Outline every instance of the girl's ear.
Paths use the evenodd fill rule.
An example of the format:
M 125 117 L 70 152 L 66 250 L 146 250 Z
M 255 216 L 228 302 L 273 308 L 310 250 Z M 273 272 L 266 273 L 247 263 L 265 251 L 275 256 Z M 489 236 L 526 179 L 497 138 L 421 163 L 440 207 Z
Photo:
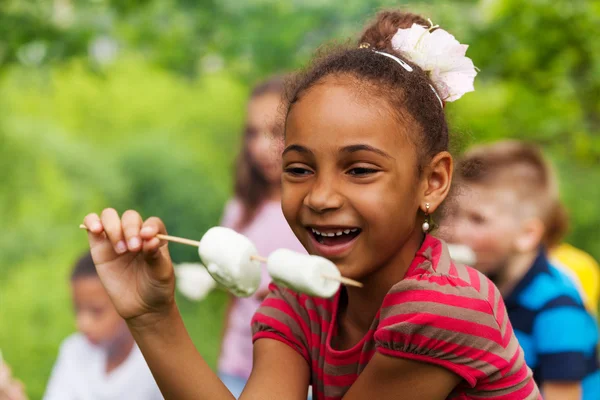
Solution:
M 545 232 L 545 227 L 543 222 L 537 218 L 530 218 L 523 221 L 521 225 L 521 228 L 514 237 L 513 245 L 516 251 L 520 253 L 525 253 L 535 251 L 537 250 L 541 243 Z
M 423 186 L 421 208 L 424 212 L 426 209 L 426 204 L 429 204 L 429 213 L 433 214 L 447 196 L 450 190 L 453 172 L 453 160 L 451 155 L 446 150 L 437 154 L 426 168 L 423 175 L 422 186 Z

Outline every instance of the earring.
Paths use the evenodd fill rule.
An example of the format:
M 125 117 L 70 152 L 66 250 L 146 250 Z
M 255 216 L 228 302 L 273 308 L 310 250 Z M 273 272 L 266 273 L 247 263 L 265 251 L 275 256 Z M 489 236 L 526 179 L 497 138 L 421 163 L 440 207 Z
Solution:
M 427 233 L 429 230 L 431 226 L 430 227 L 431 218 L 429 213 L 430 205 L 429 203 L 426 203 L 425 220 L 423 224 L 422 223 L 422 228 L 423 232 Z

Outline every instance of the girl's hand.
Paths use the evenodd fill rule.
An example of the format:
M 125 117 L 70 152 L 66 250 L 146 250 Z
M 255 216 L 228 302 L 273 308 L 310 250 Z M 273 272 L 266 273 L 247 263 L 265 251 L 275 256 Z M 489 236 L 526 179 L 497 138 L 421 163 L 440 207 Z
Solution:
M 91 252 L 99 276 L 112 301 L 121 317 L 130 322 L 145 316 L 157 315 L 167 311 L 174 303 L 175 280 L 173 267 L 165 241 L 160 240 L 155 236 L 160 233 L 167 234 L 164 225 L 160 218 L 153 217 L 143 221 L 139 213 L 129 210 L 120 219 L 116 210 L 109 208 L 102 211 L 100 216 L 94 213 L 87 215 L 84 220 L 84 224 L 87 228 Z

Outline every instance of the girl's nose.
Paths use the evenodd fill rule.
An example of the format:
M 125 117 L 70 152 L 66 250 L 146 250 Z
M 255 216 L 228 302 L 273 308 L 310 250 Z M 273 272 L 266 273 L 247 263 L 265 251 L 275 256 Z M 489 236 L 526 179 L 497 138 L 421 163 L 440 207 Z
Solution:
M 321 178 L 318 178 L 304 199 L 304 205 L 316 213 L 322 213 L 339 209 L 343 206 L 344 200 L 343 196 L 338 191 L 332 181 Z

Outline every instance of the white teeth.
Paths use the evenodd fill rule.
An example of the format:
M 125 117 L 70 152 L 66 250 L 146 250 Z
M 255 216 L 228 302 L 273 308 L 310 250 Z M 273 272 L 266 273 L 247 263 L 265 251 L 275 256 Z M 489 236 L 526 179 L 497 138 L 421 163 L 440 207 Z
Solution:
M 311 228 L 312 232 L 317 235 L 319 235 L 324 237 L 328 237 L 341 236 L 342 234 L 346 234 L 353 233 L 359 230 L 357 229 L 359 228 L 341 230 L 336 232 L 328 232 L 330 233 L 325 232 L 321 232 L 313 228 Z

